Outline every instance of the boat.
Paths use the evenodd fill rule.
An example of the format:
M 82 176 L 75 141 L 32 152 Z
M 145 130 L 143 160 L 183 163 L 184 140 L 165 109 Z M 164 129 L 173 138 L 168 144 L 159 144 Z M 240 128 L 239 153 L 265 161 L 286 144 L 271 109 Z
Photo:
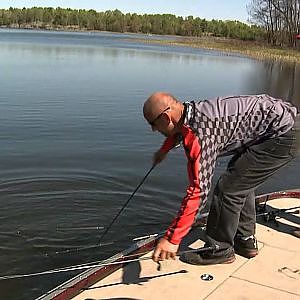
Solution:
M 133 300 L 142 299 L 186 299 L 206 299 L 210 300 L 219 299 L 300 299 L 300 239 L 291 234 L 294 228 L 300 228 L 300 190 L 288 190 L 261 195 L 256 197 L 257 213 L 257 230 L 256 237 L 258 241 L 259 253 L 255 258 L 249 259 L 236 255 L 236 262 L 229 264 L 206 266 L 196 266 L 185 264 L 178 259 L 162 261 L 159 266 L 151 260 L 151 254 L 156 242 L 163 234 L 152 236 L 136 242 L 129 248 L 103 261 L 97 266 L 93 266 L 36 299 L 37 300 L 64 300 L 129 299 Z M 179 251 L 190 251 L 203 247 L 203 240 L 205 224 L 205 218 L 201 218 L 192 228 L 181 244 Z

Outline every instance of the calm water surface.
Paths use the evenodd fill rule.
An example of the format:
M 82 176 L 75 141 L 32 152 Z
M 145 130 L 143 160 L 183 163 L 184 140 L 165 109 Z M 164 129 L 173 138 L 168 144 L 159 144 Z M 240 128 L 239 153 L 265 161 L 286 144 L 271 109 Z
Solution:
M 113 244 L 95 249 L 65 254 L 55 252 L 97 244 L 101 231 L 94 230 L 75 230 L 76 227 L 107 226 L 151 166 L 152 155 L 163 141 L 163 137 L 153 133 L 142 118 L 142 106 L 145 99 L 156 90 L 170 91 L 181 100 L 203 99 L 222 95 L 265 93 L 285 98 L 300 107 L 300 66 L 258 61 L 238 56 L 230 56 L 217 52 L 137 43 L 133 38 L 141 36 L 100 33 L 76 33 L 0 30 L 0 205 L 0 275 L 35 272 L 105 258 L 128 246 L 132 238 L 163 230 L 171 220 L 180 205 L 186 186 L 185 160 L 182 149 L 173 151 L 165 162 L 155 169 L 104 240 Z M 33 299 L 75 273 L 71 273 L 0 282 L 0 299 Z M 299 158 L 267 182 L 258 192 L 266 192 L 299 187 L 299 171 L 300 163 Z M 221 159 L 218 164 L 214 182 L 225 168 L 227 159 Z

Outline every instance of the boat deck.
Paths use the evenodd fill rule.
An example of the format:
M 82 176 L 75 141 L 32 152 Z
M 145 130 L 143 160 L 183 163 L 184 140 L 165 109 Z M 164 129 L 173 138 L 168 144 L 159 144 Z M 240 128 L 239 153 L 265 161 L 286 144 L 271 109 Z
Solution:
M 149 259 L 128 263 L 123 267 L 88 288 L 83 289 L 80 294 L 71 299 L 76 300 L 102 300 L 106 299 L 123 300 L 179 299 L 190 300 L 199 299 L 218 300 L 223 298 L 233 300 L 252 299 L 300 299 L 300 239 L 290 233 L 300 226 L 299 210 L 296 214 L 285 214 L 278 220 L 278 224 L 258 220 L 256 236 L 258 240 L 259 254 L 255 258 L 249 259 L 236 255 L 235 263 L 210 266 L 195 266 L 183 263 L 178 259 L 161 262 L 161 270 L 158 270 L 158 265 Z M 204 235 L 203 229 L 199 227 L 193 229 L 184 240 L 181 246 L 181 251 L 201 247 L 203 243 L 202 239 Z M 269 201 L 267 205 L 273 208 L 286 208 L 299 206 L 299 198 L 286 198 Z M 212 275 L 213 279 L 209 281 L 205 281 L 200 278 L 204 274 Z M 142 257 L 151 257 L 151 252 Z
M 300 299 L 300 239 L 290 234 L 295 227 L 299 227 L 300 218 L 299 213 L 295 214 L 286 214 L 278 220 L 278 226 L 274 223 L 257 224 L 257 236 L 259 248 L 259 255 L 252 259 L 247 259 L 237 255 L 235 263 L 210 266 L 195 266 L 186 264 L 177 259 L 162 262 L 160 272 L 153 260 L 144 260 L 130 263 L 80 293 L 72 300 L 129 299 L 133 300 L 140 299 L 186 299 L 199 299 L 218 300 L 223 298 L 228 299 Z M 180 250 L 186 250 L 203 246 L 203 241 L 198 238 L 203 236 L 202 228 L 194 228 L 183 242 Z M 275 208 L 284 208 L 299 206 L 299 199 L 286 198 L 269 201 L 268 205 Z M 213 280 L 205 281 L 200 278 L 204 274 L 209 274 L 213 276 Z M 152 257 L 150 253 L 144 257 Z

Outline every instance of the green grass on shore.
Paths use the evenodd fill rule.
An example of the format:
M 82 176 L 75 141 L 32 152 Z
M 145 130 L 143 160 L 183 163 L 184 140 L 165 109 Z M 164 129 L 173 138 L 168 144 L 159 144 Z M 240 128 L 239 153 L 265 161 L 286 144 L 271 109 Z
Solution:
M 300 63 L 300 50 L 285 48 L 273 47 L 259 43 L 255 42 L 236 40 L 232 39 L 220 38 L 207 37 L 197 38 L 186 38 L 170 40 L 166 40 L 158 38 L 154 40 L 144 40 L 144 42 L 151 43 L 155 43 L 171 45 L 178 46 L 185 46 L 212 50 L 216 50 L 228 53 L 236 53 L 240 54 L 257 59 L 264 60 L 269 60 L 286 62 L 295 63 Z

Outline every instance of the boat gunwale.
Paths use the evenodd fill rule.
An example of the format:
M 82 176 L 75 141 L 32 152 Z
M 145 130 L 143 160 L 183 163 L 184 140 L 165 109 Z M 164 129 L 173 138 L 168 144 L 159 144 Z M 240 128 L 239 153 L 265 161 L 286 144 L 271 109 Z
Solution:
M 79 274 L 58 286 L 45 294 L 35 299 L 37 300 L 67 300 L 72 298 L 98 281 L 108 276 L 126 264 L 126 259 L 124 263 L 109 265 L 111 266 L 94 267 Z M 127 255 L 132 255 L 136 254 L 136 258 L 137 258 L 144 254 L 153 250 L 156 242 L 163 234 L 163 233 L 158 234 L 160 235 L 136 242 L 129 248 L 107 259 L 102 261 L 103 264 L 107 264 L 120 261 Z M 256 196 L 255 200 L 256 204 L 267 202 L 271 200 L 289 198 L 300 198 L 300 190 L 286 190 L 284 191 L 272 192 Z
M 151 237 L 145 240 L 139 241 L 135 243 L 129 248 L 107 259 L 102 261 L 101 264 L 105 264 L 105 266 L 93 267 L 77 275 L 46 293 L 35 299 L 38 300 L 64 300 L 73 298 L 77 295 L 83 290 L 89 287 L 98 281 L 108 276 L 114 272 L 122 267 L 126 262 L 126 258 L 124 259 L 127 255 L 134 256 L 130 259 L 138 258 L 146 252 L 150 252 L 154 248 L 156 241 L 162 234 L 155 237 Z M 120 261 L 120 263 L 121 264 L 117 264 L 107 265 L 110 263 L 114 263 Z
M 256 196 L 255 201 L 256 204 L 260 204 L 261 203 L 266 202 L 277 199 L 292 198 L 299 198 L 300 200 L 300 190 L 288 190 L 284 191 L 281 191 L 268 193 Z

